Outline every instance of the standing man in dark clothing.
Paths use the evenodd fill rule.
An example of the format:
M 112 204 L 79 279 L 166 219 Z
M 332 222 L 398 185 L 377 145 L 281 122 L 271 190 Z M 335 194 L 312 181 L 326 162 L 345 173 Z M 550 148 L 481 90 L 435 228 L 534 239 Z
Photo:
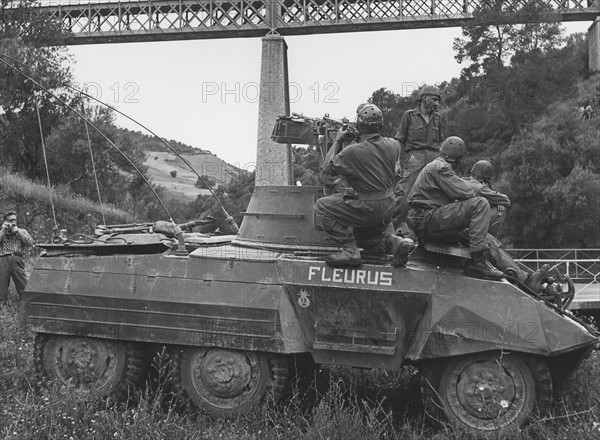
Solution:
M 396 208 L 394 215 L 394 227 L 400 227 L 405 220 L 409 209 L 408 200 L 408 195 L 422 169 L 438 156 L 439 148 L 442 141 L 442 127 L 440 115 L 437 111 L 441 97 L 440 91 L 436 86 L 424 85 L 419 92 L 419 107 L 406 111 L 403 115 L 395 137 L 401 143 L 401 154 L 399 162 L 396 167 L 399 176 L 399 180 L 395 188 L 395 193 L 397 197 Z
M 408 218 L 409 223 L 415 232 L 426 239 L 459 241 L 467 236 L 472 258 L 465 264 L 464 271 L 465 275 L 486 279 L 498 280 L 504 277 L 503 273 L 494 268 L 487 262 L 484 253 L 488 248 L 486 241 L 490 219 L 490 205 L 485 198 L 476 196 L 475 192 L 456 174 L 453 168 L 457 166 L 466 152 L 466 146 L 461 138 L 452 136 L 443 141 L 439 157 L 425 166 L 418 176 L 408 198 L 411 209 Z
M 322 171 L 327 174 L 344 176 L 348 183 L 345 190 L 319 199 L 315 205 L 316 227 L 327 232 L 341 247 L 340 251 L 326 258 L 327 265 L 336 266 L 356 266 L 362 263 L 361 257 L 356 240 L 370 251 L 377 253 L 393 253 L 392 263 L 397 266 L 404 265 L 412 248 L 411 241 L 402 239 L 390 233 L 385 232 L 391 220 L 395 205 L 393 190 L 395 164 L 399 157 L 400 147 L 395 139 L 381 137 L 379 133 L 383 122 L 383 114 L 377 106 L 371 104 L 358 106 L 356 124 L 359 137 L 358 142 L 348 145 L 338 153 L 327 154 Z M 344 132 L 339 132 L 338 137 L 342 140 Z
M 6 302 L 8 299 L 10 280 L 12 278 L 20 298 L 26 286 L 27 280 L 23 258 L 23 253 L 34 244 L 33 239 L 26 230 L 17 227 L 17 216 L 15 211 L 9 211 L 3 216 L 4 221 L 0 233 L 0 302 Z

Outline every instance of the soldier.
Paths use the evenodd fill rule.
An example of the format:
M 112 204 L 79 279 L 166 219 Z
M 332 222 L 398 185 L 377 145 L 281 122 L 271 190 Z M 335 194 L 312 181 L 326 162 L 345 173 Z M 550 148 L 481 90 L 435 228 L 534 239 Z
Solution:
M 0 301 L 5 303 L 8 299 L 9 287 L 11 277 L 20 298 L 26 286 L 27 280 L 23 258 L 24 252 L 34 244 L 33 239 L 25 229 L 17 228 L 17 215 L 15 211 L 9 211 L 3 217 L 4 221 L 0 231 Z
M 379 133 L 383 123 L 383 114 L 377 106 L 368 104 L 359 106 L 357 113 L 356 124 L 359 137 L 358 141 L 347 146 L 337 154 L 327 155 L 322 171 L 327 174 L 344 176 L 349 184 L 340 192 L 318 199 L 315 205 L 316 228 L 325 231 L 342 247 L 340 251 L 326 258 L 326 263 L 332 266 L 356 266 L 362 263 L 357 241 L 371 253 L 393 253 L 392 263 L 397 266 L 405 265 L 412 247 L 412 241 L 402 239 L 387 231 L 395 205 L 393 190 L 395 164 L 399 157 L 400 145 L 395 139 L 381 137 Z M 339 131 L 338 141 L 343 141 L 344 131 Z
M 419 92 L 419 104 L 417 108 L 406 111 L 403 115 L 398 129 L 394 137 L 401 143 L 401 152 L 400 159 L 396 166 L 399 180 L 395 188 L 395 193 L 397 197 L 396 208 L 394 215 L 394 226 L 405 229 L 402 224 L 405 220 L 409 209 L 408 200 L 408 195 L 422 169 L 438 156 L 439 147 L 443 139 L 440 115 L 436 110 L 440 103 L 441 95 L 440 91 L 437 87 L 430 85 L 424 85 Z
M 461 138 L 453 136 L 443 141 L 438 158 L 426 165 L 418 176 L 408 198 L 411 209 L 408 219 L 410 225 L 416 233 L 426 239 L 459 241 L 467 239 L 471 253 L 471 259 L 465 264 L 464 271 L 465 275 L 486 279 L 498 280 L 504 277 L 503 273 L 494 268 L 487 262 L 484 253 L 488 248 L 486 240 L 490 219 L 490 205 L 485 198 L 477 196 L 467 183 L 456 175 L 454 168 L 458 166 L 466 151 L 465 143 Z
M 490 208 L 490 224 L 486 238 L 488 248 L 485 252 L 486 259 L 490 261 L 493 265 L 504 273 L 516 279 L 538 293 L 541 289 L 543 279 L 546 277 L 550 266 L 546 263 L 538 270 L 532 273 L 529 273 L 522 269 L 504 249 L 500 241 L 495 237 L 501 229 L 505 216 L 507 207 L 510 207 L 510 201 L 507 195 L 491 190 L 490 181 L 493 175 L 493 166 L 489 161 L 481 160 L 474 164 L 471 170 L 470 177 L 465 180 L 467 185 L 471 187 L 477 196 L 483 197 L 489 202 Z
M 495 236 L 499 233 L 505 218 L 507 208 L 510 207 L 511 203 L 507 195 L 495 191 L 491 188 L 490 181 L 493 175 L 493 166 L 488 160 L 480 160 L 474 164 L 471 170 L 469 178 L 464 178 L 468 186 L 472 188 L 476 195 L 487 199 L 490 205 L 490 226 L 487 232 Z

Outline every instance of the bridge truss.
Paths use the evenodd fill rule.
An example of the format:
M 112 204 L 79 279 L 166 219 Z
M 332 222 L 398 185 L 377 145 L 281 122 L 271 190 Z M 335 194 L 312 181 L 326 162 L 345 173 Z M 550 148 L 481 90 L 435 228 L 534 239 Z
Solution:
M 187 39 L 253 37 L 262 36 L 273 30 L 282 35 L 293 35 L 357 31 L 459 26 L 471 20 L 481 0 L 182 0 L 108 1 L 100 3 L 75 3 L 62 0 L 58 4 L 48 0 L 42 3 L 42 9 L 61 21 L 73 34 L 67 44 L 78 44 L 139 41 L 161 41 Z M 546 0 L 559 20 L 569 21 L 594 20 L 600 13 L 600 0 Z M 514 20 L 514 13 L 525 0 L 508 0 L 506 20 Z

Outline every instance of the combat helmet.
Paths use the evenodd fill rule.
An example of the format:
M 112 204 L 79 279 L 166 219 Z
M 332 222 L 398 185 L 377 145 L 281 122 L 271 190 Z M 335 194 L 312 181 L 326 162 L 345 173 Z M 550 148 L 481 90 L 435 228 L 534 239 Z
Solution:
M 480 160 L 474 164 L 470 172 L 472 176 L 479 180 L 488 180 L 492 178 L 493 174 L 493 166 L 489 161 L 485 160 Z
M 443 141 L 439 152 L 448 156 L 448 161 L 451 162 L 459 159 L 466 154 L 466 146 L 464 142 L 460 137 L 454 136 L 450 136 Z
M 437 96 L 440 100 L 441 98 L 441 92 L 439 88 L 433 85 L 429 85 L 425 84 L 427 85 L 423 85 L 419 91 L 419 101 L 421 101 L 424 95 L 430 95 Z
M 383 123 L 383 114 L 381 110 L 376 106 L 372 104 L 364 105 L 361 104 L 357 110 L 357 117 L 356 121 L 358 125 L 371 126 L 381 126 Z

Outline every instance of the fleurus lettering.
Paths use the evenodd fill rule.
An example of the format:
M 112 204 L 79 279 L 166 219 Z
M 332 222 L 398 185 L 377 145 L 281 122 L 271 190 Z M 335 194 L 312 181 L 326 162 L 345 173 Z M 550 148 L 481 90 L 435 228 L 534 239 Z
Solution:
M 358 269 L 336 268 L 313 266 L 309 266 L 308 281 L 320 281 L 337 283 L 356 284 L 392 286 L 392 272 L 386 272 L 382 271 Z

